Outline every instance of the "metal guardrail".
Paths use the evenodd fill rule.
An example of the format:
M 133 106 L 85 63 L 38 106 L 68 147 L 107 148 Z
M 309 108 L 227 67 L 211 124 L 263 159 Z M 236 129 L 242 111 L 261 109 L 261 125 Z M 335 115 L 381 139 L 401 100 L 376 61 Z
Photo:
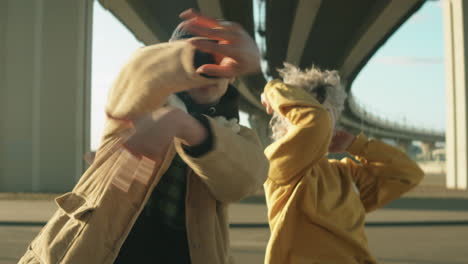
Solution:
M 393 132 L 398 131 L 403 134 L 407 133 L 424 135 L 428 137 L 441 138 L 445 138 L 445 133 L 439 130 L 426 128 L 422 128 L 418 126 L 414 126 L 408 125 L 382 118 L 366 110 L 362 103 L 359 103 L 355 96 L 351 93 L 348 97 L 347 102 L 350 109 L 353 115 L 357 117 L 357 118 L 375 126 L 382 129 L 393 131 Z

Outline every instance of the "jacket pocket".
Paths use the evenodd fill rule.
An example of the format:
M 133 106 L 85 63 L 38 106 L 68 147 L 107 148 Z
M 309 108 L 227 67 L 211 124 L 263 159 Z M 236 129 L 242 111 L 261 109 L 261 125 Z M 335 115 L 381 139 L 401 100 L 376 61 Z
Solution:
M 86 225 L 95 207 L 89 203 L 85 197 L 73 192 L 69 192 L 55 199 L 58 209 L 46 225 L 39 234 L 33 241 L 30 248 L 40 260 L 43 263 L 59 263 L 78 237 Z

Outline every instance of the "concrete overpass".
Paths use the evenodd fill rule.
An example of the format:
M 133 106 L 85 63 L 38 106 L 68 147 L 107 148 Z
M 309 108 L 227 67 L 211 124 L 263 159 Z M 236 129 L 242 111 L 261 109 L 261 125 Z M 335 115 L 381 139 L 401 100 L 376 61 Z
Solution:
M 71 188 L 85 168 L 81 157 L 89 148 L 90 57 L 91 51 L 92 0 L 75 1 L 51 0 L 9 0 L 0 2 L 0 36 L 6 40 L 0 43 L 0 116 L 0 191 L 61 191 Z M 271 1 L 259 0 L 181 0 L 165 1 L 143 0 L 98 0 L 102 5 L 110 11 L 143 43 L 152 44 L 167 40 L 179 20 L 177 16 L 184 9 L 194 7 L 214 17 L 237 21 L 252 35 L 256 37 L 263 54 L 265 73 L 245 77 L 239 80 L 237 85 L 243 96 L 241 109 L 249 113 L 252 125 L 266 142 L 268 138 L 267 118 L 258 100 L 261 91 L 267 79 L 276 77 L 275 69 L 286 61 L 305 67 L 315 64 L 323 68 L 339 69 L 348 92 L 354 79 L 370 58 L 398 27 L 423 5 L 424 0 L 384 1 L 310 0 Z M 467 24 L 462 18 L 468 10 L 468 6 L 460 0 L 448 0 L 443 2 L 446 10 L 447 57 L 451 62 L 447 68 L 449 92 L 448 96 L 455 104 L 447 119 L 454 120 L 447 129 L 448 155 L 451 159 L 447 187 L 466 189 L 468 159 L 466 153 L 467 148 L 466 95 L 463 91 L 466 86 L 465 49 L 464 30 Z M 366 127 L 377 136 L 407 137 L 413 139 L 428 137 L 442 139 L 442 135 L 436 135 L 422 131 L 386 126 L 367 116 L 360 115 L 352 100 L 348 100 L 341 124 L 351 130 Z
M 349 107 L 349 111 L 345 117 L 341 121 L 343 125 L 347 127 L 348 130 L 353 131 L 362 131 L 376 138 L 387 138 L 399 140 L 417 140 L 425 142 L 445 142 L 445 132 L 413 126 L 403 124 L 382 118 L 370 112 L 356 102 L 356 98 L 351 95 L 347 100 L 347 106 Z
M 276 68 L 281 67 L 284 61 L 305 67 L 314 64 L 323 68 L 339 70 L 348 91 L 350 91 L 352 81 L 373 54 L 404 21 L 420 8 L 424 1 L 420 0 L 398 1 L 374 1 L 314 0 L 268 1 L 261 0 L 249 1 L 207 0 L 180 0 L 169 3 L 158 1 L 120 1 L 100 0 L 101 4 L 110 11 L 143 43 L 150 44 L 168 40 L 173 29 L 180 21 L 176 14 L 189 7 L 194 7 L 211 16 L 239 22 L 256 39 L 263 54 L 263 73 L 242 78 L 237 84 L 243 96 L 242 110 L 250 113 L 252 124 L 267 145 L 269 139 L 266 123 L 267 118 L 258 99 L 266 80 L 277 77 Z M 369 122 L 355 111 L 352 104 L 347 103 L 342 125 L 354 131 L 356 127 L 362 127 L 361 119 L 365 121 L 365 126 L 371 128 L 378 137 L 402 137 L 406 139 L 416 139 L 398 131 L 386 131 L 386 127 L 374 122 Z
M 237 84 L 243 96 L 241 109 L 249 113 L 250 123 L 260 136 L 266 146 L 269 142 L 268 120 L 259 101 L 259 96 L 267 80 L 278 77 L 275 69 L 282 66 L 284 61 L 305 67 L 315 64 L 323 68 L 338 69 L 342 76 L 347 91 L 351 93 L 351 83 L 370 58 L 397 29 L 426 2 L 420 0 L 402 1 L 359 1 L 327 0 L 266 1 L 262 0 L 233 2 L 225 0 L 180 0 L 163 7 L 155 1 L 142 1 L 134 2 L 100 0 L 103 6 L 113 13 L 142 42 L 149 44 L 167 40 L 174 27 L 178 24 L 177 13 L 186 8 L 194 7 L 213 17 L 237 21 L 255 38 L 262 52 L 263 62 L 263 73 L 242 78 Z M 445 133 L 430 131 L 415 127 L 409 127 L 381 119 L 362 109 L 351 96 L 348 101 L 340 124 L 347 130 L 355 133 L 364 132 L 373 137 L 395 139 L 403 149 L 408 150 L 413 140 L 423 141 L 423 150 L 429 152 L 435 147 L 435 142 L 445 142 Z M 136 15 L 132 18 L 124 17 L 129 9 L 133 9 Z

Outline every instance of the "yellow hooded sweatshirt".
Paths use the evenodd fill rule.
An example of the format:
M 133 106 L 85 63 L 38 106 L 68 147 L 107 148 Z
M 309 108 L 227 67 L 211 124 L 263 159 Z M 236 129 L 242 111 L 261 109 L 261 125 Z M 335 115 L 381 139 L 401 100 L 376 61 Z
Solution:
M 314 263 L 331 264 L 377 263 L 370 253 L 364 228 L 366 213 L 382 206 L 406 192 L 419 183 L 424 175 L 420 168 L 402 152 L 378 140 L 368 140 L 363 134 L 359 135 L 347 149 L 360 163 L 355 162 L 348 158 L 341 160 L 328 160 L 326 156 L 332 135 L 330 115 L 311 94 L 300 88 L 287 85 L 275 79 L 265 86 L 265 94 L 273 109 L 287 118 L 291 124 L 286 135 L 267 147 L 265 153 L 270 162 L 269 175 L 264 185 L 266 195 L 271 236 L 267 248 L 265 263 L 272 264 L 310 264 Z

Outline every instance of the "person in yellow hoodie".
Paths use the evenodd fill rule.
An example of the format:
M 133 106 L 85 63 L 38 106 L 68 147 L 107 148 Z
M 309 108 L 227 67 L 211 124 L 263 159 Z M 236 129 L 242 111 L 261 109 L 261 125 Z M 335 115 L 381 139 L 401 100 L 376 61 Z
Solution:
M 366 213 L 376 209 L 399 197 L 419 183 L 424 175 L 416 163 L 399 150 L 378 140 L 369 139 L 363 134 L 355 136 L 343 131 L 336 131 L 335 127 L 343 107 L 346 95 L 340 83 L 340 77 L 336 71 L 322 71 L 314 67 L 303 71 L 292 65 L 286 63 L 284 68 L 279 71 L 284 81 L 276 80 L 271 81 L 265 86 L 262 101 L 268 113 L 273 114 L 271 124 L 275 141 L 265 149 L 265 153 L 270 162 L 269 174 L 264 186 L 268 209 L 268 216 L 271 234 L 266 253 L 265 264 L 337 264 L 376 263 L 376 259 L 370 254 L 364 227 Z M 329 152 L 346 152 L 354 156 L 357 162 L 347 157 L 339 161 L 326 158 Z

